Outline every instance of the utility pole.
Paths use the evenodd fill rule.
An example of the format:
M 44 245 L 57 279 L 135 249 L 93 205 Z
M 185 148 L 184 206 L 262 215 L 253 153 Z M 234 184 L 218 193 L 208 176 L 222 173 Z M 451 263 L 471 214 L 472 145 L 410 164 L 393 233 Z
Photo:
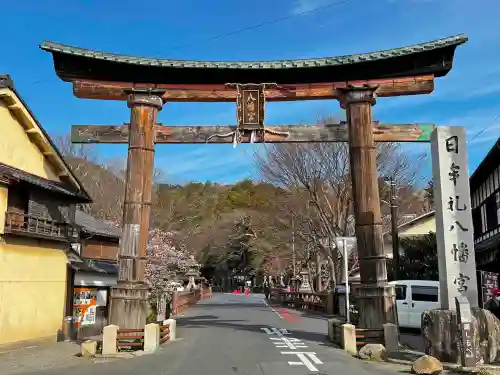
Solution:
M 292 219 L 292 257 L 293 273 L 293 277 L 295 281 L 296 273 L 296 262 L 295 243 L 295 235 L 294 216 Z
M 320 251 L 317 251 L 316 256 L 316 291 L 318 294 L 321 290 L 321 256 L 319 252 Z
M 390 194 L 391 224 L 392 241 L 393 259 L 393 274 L 394 280 L 398 280 L 399 262 L 399 241 L 397 219 L 397 207 L 398 209 L 396 198 L 396 184 L 393 177 L 389 178 L 390 186 Z

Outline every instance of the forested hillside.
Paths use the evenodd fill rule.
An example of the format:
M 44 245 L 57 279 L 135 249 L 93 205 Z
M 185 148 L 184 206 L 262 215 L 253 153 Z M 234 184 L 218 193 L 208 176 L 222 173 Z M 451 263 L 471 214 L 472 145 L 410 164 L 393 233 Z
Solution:
M 260 182 L 245 180 L 232 185 L 222 185 L 214 183 L 190 183 L 183 185 L 166 184 L 163 171 L 155 171 L 154 202 L 152 209 L 152 226 L 173 234 L 174 244 L 192 253 L 202 262 L 216 265 L 223 270 L 255 272 L 261 270 L 283 271 L 291 267 L 292 237 L 295 247 L 298 267 L 307 267 L 318 252 L 329 265 L 329 278 L 334 281 L 338 278 L 342 261 L 335 244 L 335 238 L 340 235 L 354 235 L 348 150 L 346 143 L 310 144 L 268 145 L 265 155 L 256 156 L 255 162 L 260 172 Z M 121 223 L 124 186 L 124 161 L 101 161 L 91 148 L 77 148 L 59 138 L 59 145 L 72 169 L 95 201 L 83 208 L 96 217 Z M 423 189 L 415 187 L 420 163 L 409 158 L 397 144 L 378 144 L 379 184 L 385 230 L 389 229 L 389 207 L 390 193 L 386 178 L 391 176 L 397 183 L 397 195 L 400 219 L 406 214 L 418 215 L 430 209 L 431 203 Z M 349 262 L 354 269 L 357 262 L 354 257 Z

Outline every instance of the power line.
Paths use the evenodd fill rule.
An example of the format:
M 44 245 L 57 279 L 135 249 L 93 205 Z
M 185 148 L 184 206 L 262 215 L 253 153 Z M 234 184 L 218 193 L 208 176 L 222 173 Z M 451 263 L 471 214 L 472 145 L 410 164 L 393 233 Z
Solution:
M 307 10 L 302 12 L 280 17 L 272 20 L 265 21 L 261 23 L 235 30 L 192 42 L 172 47 L 168 50 L 174 50 L 187 47 L 196 44 L 203 42 L 207 42 L 219 39 L 237 34 L 248 31 L 254 30 L 261 27 L 271 25 L 308 14 L 321 10 L 327 9 L 335 6 L 340 5 L 347 3 L 352 0 L 341 0 L 321 6 Z
M 248 31 L 255 30 L 255 29 L 274 24 L 312 13 L 350 2 L 352 0 L 342 0 L 334 2 L 298 13 L 293 14 L 266 21 L 250 26 L 224 33 L 220 34 L 214 36 L 184 44 L 171 47 L 168 51 L 176 50 L 198 44 L 199 43 L 208 42 L 216 40 Z M 47 82 L 51 79 L 46 79 L 38 80 L 28 84 L 31 85 Z
M 258 28 L 274 24 L 315 12 L 347 3 L 352 0 L 343 0 L 334 2 L 325 5 L 316 7 L 305 11 L 281 17 L 266 21 L 250 26 L 217 35 L 207 38 L 198 40 L 193 42 L 175 46 L 169 49 L 169 51 L 183 48 L 194 45 L 199 43 L 212 41 L 244 32 L 254 30 Z M 497 115 L 493 120 L 477 132 L 467 143 L 468 144 L 472 142 L 499 119 L 500 119 L 500 115 Z M 41 79 L 29 84 L 32 85 L 49 81 L 49 79 Z M 427 153 L 424 158 L 427 159 Z
M 490 122 L 478 131 L 467 143 L 468 144 L 470 143 L 486 130 L 492 125 L 499 119 L 500 119 L 500 114 L 499 114 Z

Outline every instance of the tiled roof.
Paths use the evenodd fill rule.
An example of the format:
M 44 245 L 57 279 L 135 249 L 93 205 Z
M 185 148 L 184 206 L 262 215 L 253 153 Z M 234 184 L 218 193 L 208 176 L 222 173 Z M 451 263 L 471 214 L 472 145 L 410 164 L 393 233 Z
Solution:
M 85 272 L 100 273 L 115 275 L 118 274 L 118 266 L 117 262 L 104 261 L 96 260 L 87 260 L 81 263 L 72 262 L 71 267 L 77 271 Z
M 90 234 L 94 234 L 104 236 L 116 238 L 120 238 L 122 233 L 121 230 L 110 224 L 104 221 L 97 219 L 90 215 L 82 211 L 77 210 L 75 214 L 75 224 L 81 228 L 84 231 Z
M 15 88 L 14 82 L 9 74 L 0 74 L 0 88 L 4 87 L 9 89 L 15 94 L 26 110 L 34 121 L 41 132 L 61 161 L 65 166 L 68 172 L 73 178 L 73 179 L 80 189 L 79 196 L 85 199 L 81 202 L 90 202 L 91 200 L 88 194 L 83 187 L 80 182 L 75 176 L 65 161 L 57 147 L 52 140 L 42 125 L 35 116 L 27 104 L 19 93 Z
M 38 187 L 52 192 L 72 197 L 78 200 L 78 202 L 89 202 L 90 200 L 87 195 L 83 192 L 70 189 L 67 185 L 54 181 L 42 178 L 24 171 L 11 167 L 0 162 L 0 176 L 6 177 L 6 178 L 24 182 Z
M 427 51 L 430 51 L 452 46 L 456 46 L 467 42 L 467 37 L 462 34 L 414 45 L 398 48 L 374 52 L 342 56 L 321 58 L 286 60 L 264 61 L 234 61 L 236 62 L 212 61 L 174 60 L 170 59 L 148 58 L 95 51 L 87 49 L 60 44 L 52 42 L 45 42 L 39 47 L 43 50 L 53 53 L 57 53 L 113 62 L 147 66 L 178 68 L 208 68 L 231 69 L 272 69 L 305 68 L 346 65 L 389 59 Z
M 95 271 L 100 273 L 117 274 L 118 272 L 118 266 L 117 262 L 110 262 L 94 260 L 88 260 L 88 264 L 89 268 Z
M 497 168 L 499 164 L 500 152 L 500 138 L 498 138 L 491 148 L 488 153 L 484 158 L 479 165 L 470 176 L 470 189 L 471 193 L 475 192 L 493 172 Z

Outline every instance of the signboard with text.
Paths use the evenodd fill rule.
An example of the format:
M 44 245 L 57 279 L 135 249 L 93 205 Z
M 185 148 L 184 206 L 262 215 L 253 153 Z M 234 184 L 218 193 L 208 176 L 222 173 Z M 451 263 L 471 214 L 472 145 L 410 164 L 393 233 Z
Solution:
M 499 275 L 498 273 L 483 271 L 479 271 L 480 278 L 481 302 L 481 307 L 485 309 L 485 304 L 491 299 L 493 295 L 493 291 L 499 287 Z
M 436 232 L 440 286 L 441 307 L 444 309 L 455 310 L 455 297 L 466 297 L 471 307 L 478 307 L 478 295 L 473 236 L 467 153 L 464 127 L 450 127 L 443 126 L 435 128 L 431 136 L 432 166 L 433 172 L 436 220 Z
M 73 315 L 77 327 L 94 324 L 96 323 L 96 311 L 97 293 L 97 289 L 81 287 L 76 287 L 78 288 L 74 288 L 73 299 Z

